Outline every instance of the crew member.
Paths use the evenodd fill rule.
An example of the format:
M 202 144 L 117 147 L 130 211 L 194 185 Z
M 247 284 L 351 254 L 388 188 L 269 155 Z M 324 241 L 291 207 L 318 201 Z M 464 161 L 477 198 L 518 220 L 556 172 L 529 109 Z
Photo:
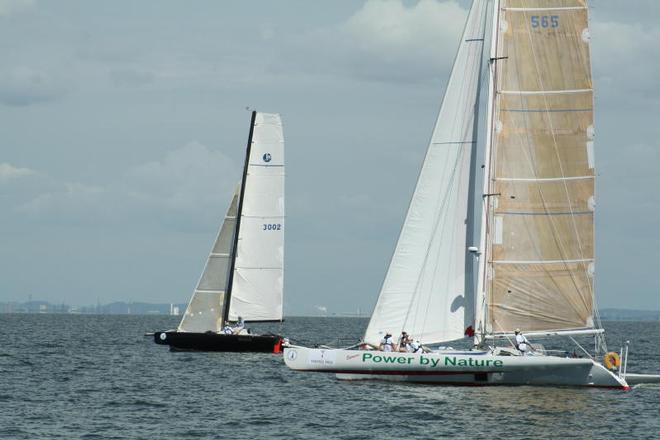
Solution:
M 518 327 L 515 331 L 515 342 L 516 348 L 520 351 L 522 355 L 528 355 L 531 348 L 531 345 L 528 340 L 521 332 Z
M 389 352 L 395 351 L 396 347 L 393 341 L 391 333 L 387 332 L 384 337 L 381 341 L 379 348 L 380 351 Z
M 407 332 L 403 331 L 399 339 L 398 348 L 399 346 L 399 352 L 406 352 L 410 351 L 410 340 L 409 336 Z
M 235 325 L 232 330 L 234 334 L 240 334 L 243 330 L 245 328 L 245 324 L 242 317 L 240 316 L 239 315 L 237 323 Z

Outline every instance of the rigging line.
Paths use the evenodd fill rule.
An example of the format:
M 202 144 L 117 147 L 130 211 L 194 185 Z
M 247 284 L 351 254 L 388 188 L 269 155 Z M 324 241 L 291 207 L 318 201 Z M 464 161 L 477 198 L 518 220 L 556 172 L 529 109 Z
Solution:
M 526 12 L 523 12 L 527 24 L 526 28 L 534 61 L 537 77 L 541 86 L 541 89 L 545 89 L 539 66 L 537 55 L 535 49 L 527 14 Z M 554 148 L 561 174 L 565 177 L 566 175 L 564 171 L 557 143 L 556 134 L 552 122 L 552 117 L 546 113 L 552 136 Z M 573 227 L 581 258 L 584 258 L 584 253 L 574 214 L 571 217 Z M 573 212 L 572 202 L 566 181 L 563 181 L 563 185 L 570 211 Z M 594 295 L 593 288 L 587 267 L 585 267 L 585 276 L 591 292 L 591 299 L 592 305 Z M 546 95 L 543 95 L 544 108 L 549 109 L 549 107 Z M 582 299 L 581 291 L 574 282 L 579 298 Z M 583 303 L 586 309 L 588 304 Z M 572 274 L 570 279 L 574 280 Z

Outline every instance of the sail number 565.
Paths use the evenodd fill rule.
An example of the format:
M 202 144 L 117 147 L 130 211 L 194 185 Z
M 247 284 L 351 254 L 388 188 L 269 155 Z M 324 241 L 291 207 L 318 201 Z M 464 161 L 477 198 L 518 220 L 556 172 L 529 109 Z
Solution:
M 281 224 L 263 224 L 263 229 L 261 230 L 281 230 Z
M 553 15 L 551 16 L 531 16 L 531 26 L 534 28 L 541 27 L 546 28 L 550 27 L 553 28 L 557 28 L 559 25 L 559 16 Z

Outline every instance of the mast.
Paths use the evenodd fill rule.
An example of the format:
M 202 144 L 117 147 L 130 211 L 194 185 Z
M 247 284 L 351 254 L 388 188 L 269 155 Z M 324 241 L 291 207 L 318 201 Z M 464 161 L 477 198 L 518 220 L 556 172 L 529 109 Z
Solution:
M 467 246 L 465 260 L 465 285 L 466 297 L 472 298 L 473 304 L 466 303 L 465 326 L 466 336 L 470 327 L 474 333 L 479 319 L 477 312 L 479 311 L 478 304 L 478 287 L 479 247 L 474 253 L 475 233 L 475 206 L 477 165 L 479 141 L 479 131 L 480 121 L 479 112 L 481 100 L 482 82 L 482 74 L 484 54 L 484 47 L 486 40 L 487 21 L 489 12 L 489 7 L 484 8 L 483 30 L 481 36 L 482 43 L 481 56 L 479 63 L 476 98 L 474 107 L 473 138 L 468 189 L 468 197 L 466 221 L 466 244 Z M 478 270 L 475 273 L 475 264 Z
M 228 286 L 225 296 L 223 306 L 223 317 L 221 327 L 226 323 L 229 315 L 229 309 L 234 277 L 238 243 L 238 239 L 240 227 L 247 175 L 255 123 L 257 111 L 252 112 L 249 134 L 247 143 L 244 167 L 241 184 L 240 194 L 238 204 L 235 232 L 229 273 Z
M 480 235 L 480 243 L 478 248 L 479 256 L 479 263 L 477 287 L 475 302 L 475 319 L 476 331 L 474 344 L 478 345 L 484 338 L 486 331 L 486 316 L 485 295 L 488 254 L 486 247 L 488 242 L 487 237 L 489 233 L 490 195 L 490 170 L 494 123 L 493 124 L 496 89 L 496 73 L 495 64 L 498 60 L 497 53 L 497 41 L 498 37 L 500 0 L 493 0 L 493 5 L 491 29 L 491 44 L 488 69 L 489 69 L 487 121 L 484 157 L 484 168 L 482 198 L 482 209 Z

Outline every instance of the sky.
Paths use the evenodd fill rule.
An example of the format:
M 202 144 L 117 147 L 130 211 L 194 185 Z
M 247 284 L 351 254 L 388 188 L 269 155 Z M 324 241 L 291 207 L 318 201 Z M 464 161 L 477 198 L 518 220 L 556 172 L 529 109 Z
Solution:
M 183 303 L 189 299 L 241 172 L 251 109 L 282 114 L 287 159 L 285 278 L 285 314 L 371 312 L 389 263 L 436 117 L 467 12 L 469 1 L 237 1 L 233 2 L 0 0 L 0 301 L 25 301 L 30 298 L 79 305 L 124 301 Z M 657 279 L 660 166 L 657 130 L 660 107 L 660 22 L 660 1 L 590 1 L 592 54 L 596 109 L 597 214 L 596 221 L 596 295 L 599 306 L 660 310 Z

